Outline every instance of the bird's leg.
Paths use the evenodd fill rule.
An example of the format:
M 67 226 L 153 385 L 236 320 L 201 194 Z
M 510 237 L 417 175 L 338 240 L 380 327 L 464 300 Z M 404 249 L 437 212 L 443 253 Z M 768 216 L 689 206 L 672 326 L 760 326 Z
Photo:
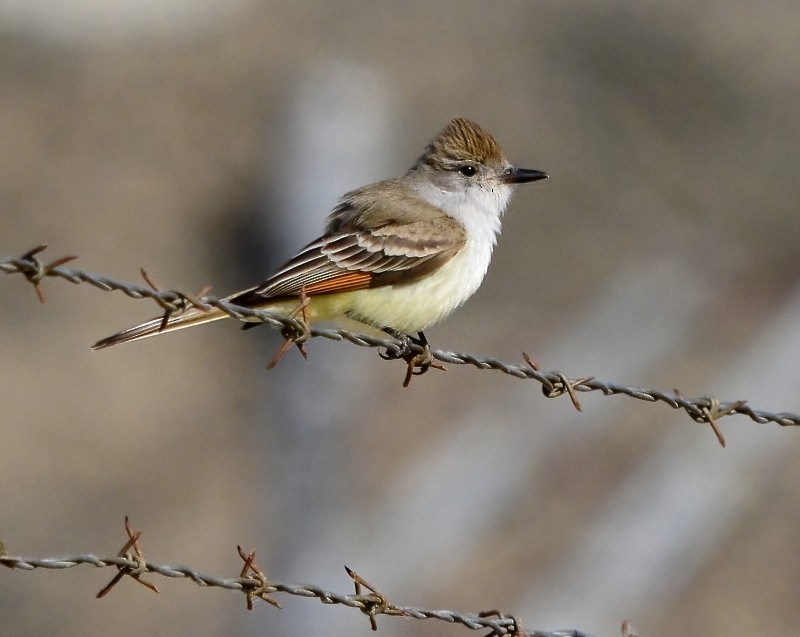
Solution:
M 401 342 L 397 351 L 380 353 L 381 358 L 388 360 L 401 359 L 406 361 L 408 367 L 403 386 L 408 387 L 411 381 L 412 376 L 424 374 L 432 367 L 446 372 L 446 367 L 435 363 L 429 344 L 424 332 L 418 332 L 416 338 L 392 328 L 384 327 L 383 331 Z M 422 347 L 422 351 L 417 350 Z
M 285 340 L 266 368 L 272 369 L 280 362 L 291 346 L 292 344 L 296 345 L 304 359 L 308 360 L 308 355 L 305 347 L 305 343 L 310 337 L 310 328 L 307 309 L 310 302 L 310 297 L 306 294 L 304 286 L 300 292 L 300 302 L 296 308 L 289 314 L 289 318 L 294 319 L 299 324 L 299 328 L 295 328 L 285 327 L 282 331 Z

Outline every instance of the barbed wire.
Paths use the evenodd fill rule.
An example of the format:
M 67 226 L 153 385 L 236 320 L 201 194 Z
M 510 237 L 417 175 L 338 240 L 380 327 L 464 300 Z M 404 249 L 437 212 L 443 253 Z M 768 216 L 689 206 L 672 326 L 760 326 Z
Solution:
M 716 423 L 721 417 L 736 414 L 743 415 L 760 424 L 772 423 L 782 426 L 800 426 L 800 415 L 787 412 L 776 413 L 752 408 L 744 400 L 722 401 L 710 396 L 685 397 L 676 390 L 664 391 L 601 381 L 593 377 L 571 379 L 559 371 L 542 371 L 532 358 L 523 352 L 523 364 L 507 363 L 491 357 L 441 350 L 428 350 L 420 344 L 398 340 L 390 337 L 382 338 L 356 333 L 340 328 L 309 328 L 300 320 L 271 312 L 243 307 L 213 296 L 194 297 L 176 290 L 161 290 L 120 281 L 63 266 L 77 257 L 64 257 L 45 264 L 38 258 L 47 246 L 39 246 L 20 257 L 0 258 L 0 270 L 8 274 L 21 274 L 33 284 L 40 299 L 44 299 L 40 284 L 44 278 L 59 278 L 75 284 L 87 283 L 103 291 L 119 291 L 134 299 L 152 299 L 163 309 L 166 318 L 192 307 L 204 309 L 217 308 L 236 320 L 260 321 L 280 330 L 290 340 L 298 335 L 348 342 L 364 347 L 385 349 L 383 358 L 407 360 L 409 367 L 406 384 L 414 367 L 429 367 L 430 363 L 419 363 L 428 354 L 431 360 L 453 365 L 469 365 L 482 370 L 495 370 L 517 378 L 540 382 L 544 396 L 551 398 L 568 395 L 576 409 L 582 410 L 576 393 L 599 391 L 605 396 L 620 395 L 648 402 L 661 402 L 675 409 L 681 409 L 695 422 L 709 424 L 724 447 L 725 441 Z
M 29 571 L 39 569 L 61 570 L 81 566 L 93 566 L 97 568 L 115 567 L 118 571 L 111 581 L 96 594 L 98 598 L 105 597 L 126 575 L 155 592 L 160 592 L 156 586 L 142 577 L 147 574 L 155 574 L 169 578 L 189 579 L 202 587 L 216 587 L 245 593 L 248 610 L 253 610 L 253 600 L 259 599 L 280 610 L 281 604 L 273 598 L 278 593 L 306 598 L 314 598 L 327 605 L 340 605 L 359 610 L 368 616 L 372 629 L 377 630 L 376 616 L 403 617 L 422 620 L 433 619 L 464 626 L 472 630 L 487 629 L 491 631 L 487 636 L 500 637 L 507 635 L 515 637 L 593 637 L 589 634 L 575 629 L 551 631 L 523 629 L 518 619 L 493 610 L 474 614 L 447 610 L 433 610 L 392 604 L 386 596 L 350 568 L 344 567 L 355 587 L 355 594 L 342 594 L 329 591 L 314 585 L 293 585 L 270 580 L 255 562 L 255 551 L 247 553 L 239 546 L 237 551 L 244 563 L 239 578 L 225 578 L 204 574 L 187 567 L 154 564 L 145 560 L 140 541 L 142 531 L 132 531 L 127 516 L 124 525 L 129 538 L 115 557 L 99 557 L 93 554 L 85 554 L 56 558 L 26 558 L 7 555 L 4 543 L 0 542 L 0 564 L 12 569 Z M 361 593 L 364 588 L 368 590 L 367 594 Z

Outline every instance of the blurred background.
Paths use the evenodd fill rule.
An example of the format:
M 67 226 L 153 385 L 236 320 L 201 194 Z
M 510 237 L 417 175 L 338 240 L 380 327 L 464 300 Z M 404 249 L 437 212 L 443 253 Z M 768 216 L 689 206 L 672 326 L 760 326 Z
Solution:
M 432 137 L 454 116 L 471 117 L 495 135 L 513 163 L 547 171 L 552 179 L 519 189 L 505 218 L 503 235 L 484 287 L 459 313 L 427 333 L 433 346 L 520 362 L 525 349 L 547 370 L 728 400 L 743 399 L 766 410 L 800 412 L 800 107 L 800 4 L 788 1 L 569 2 L 311 2 L 92 0 L 59 3 L 5 0 L 0 9 L 0 255 L 17 255 L 48 242 L 47 258 L 78 254 L 77 267 L 135 283 L 143 266 L 160 285 L 193 293 L 210 284 L 219 296 L 259 282 L 322 228 L 324 217 L 346 190 L 406 171 Z M 629 618 L 642 636 L 792 634 L 800 622 L 800 491 L 799 432 L 735 417 L 720 421 L 729 446 L 722 450 L 711 431 L 666 406 L 581 394 L 584 411 L 543 397 L 538 384 L 466 367 L 430 373 L 402 389 L 403 364 L 381 362 L 374 351 L 315 339 L 307 364 L 292 350 L 275 371 L 264 370 L 282 338 L 265 327 L 243 333 L 230 321 L 93 354 L 95 340 L 156 314 L 155 304 L 47 280 L 43 307 L 22 276 L 0 280 L 0 536 L 13 555 L 115 554 L 124 542 L 123 515 L 130 515 L 149 560 L 234 578 L 242 567 L 235 546 L 257 550 L 257 561 L 272 579 L 350 592 L 346 563 L 398 604 L 476 612 L 495 608 L 520 617 L 526 629 L 574 628 L 609 637 Z M 93 597 L 114 573 L 85 568 L 59 572 L 0 572 L 0 624 L 8 635 L 367 635 L 369 622 L 358 612 L 282 596 L 283 611 L 262 604 L 248 614 L 243 596 L 156 577 L 160 597 L 126 578 L 101 602 Z M 464 634 L 467 628 L 379 617 L 383 636 Z

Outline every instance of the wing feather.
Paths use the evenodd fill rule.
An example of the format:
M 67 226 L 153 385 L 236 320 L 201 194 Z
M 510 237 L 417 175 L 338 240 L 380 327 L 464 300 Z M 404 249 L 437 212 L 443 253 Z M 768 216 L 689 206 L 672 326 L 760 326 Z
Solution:
M 410 283 L 433 271 L 448 261 L 463 247 L 465 240 L 461 232 L 443 232 L 437 235 L 412 233 L 405 237 L 375 235 L 374 231 L 362 230 L 347 234 L 321 238 L 285 265 L 269 280 L 248 295 L 258 295 L 261 299 L 300 295 L 303 288 L 308 295 L 341 292 L 378 286 Z M 418 221 L 416 231 L 435 230 Z
M 303 290 L 308 296 L 356 290 L 387 285 L 401 285 L 413 282 L 442 266 L 460 251 L 466 243 L 466 234 L 462 225 L 418 197 L 408 188 L 394 182 L 383 182 L 384 188 L 380 191 L 368 188 L 349 193 L 331 215 L 325 235 L 309 244 L 262 285 L 232 300 L 245 304 L 274 298 L 299 296 Z

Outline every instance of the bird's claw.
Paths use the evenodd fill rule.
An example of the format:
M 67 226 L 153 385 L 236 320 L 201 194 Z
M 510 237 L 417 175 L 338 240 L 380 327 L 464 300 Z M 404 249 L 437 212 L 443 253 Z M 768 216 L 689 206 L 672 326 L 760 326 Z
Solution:
M 436 363 L 429 344 L 423 332 L 419 332 L 417 338 L 390 328 L 384 328 L 386 332 L 399 341 L 399 346 L 395 349 L 379 352 L 379 356 L 385 360 L 404 360 L 407 364 L 407 370 L 403 386 L 408 387 L 413 376 L 425 374 L 430 368 L 446 371 L 444 366 Z

